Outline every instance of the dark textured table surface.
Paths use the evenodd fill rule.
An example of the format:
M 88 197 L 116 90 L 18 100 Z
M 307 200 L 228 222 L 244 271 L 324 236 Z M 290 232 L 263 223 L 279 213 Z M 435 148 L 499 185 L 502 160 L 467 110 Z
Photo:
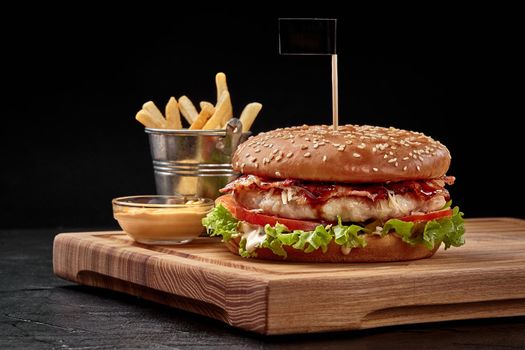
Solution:
M 461 321 L 384 328 L 362 331 L 269 337 L 260 336 L 235 329 L 217 321 L 175 309 L 169 308 L 115 292 L 75 285 L 54 276 L 52 270 L 52 240 L 59 230 L 2 230 L 0 236 L 0 349 L 71 349 L 150 348 L 169 349 L 197 348 L 258 349 L 275 348 L 294 349 L 343 348 L 372 349 L 393 348 L 416 349 L 525 349 L 525 317 Z

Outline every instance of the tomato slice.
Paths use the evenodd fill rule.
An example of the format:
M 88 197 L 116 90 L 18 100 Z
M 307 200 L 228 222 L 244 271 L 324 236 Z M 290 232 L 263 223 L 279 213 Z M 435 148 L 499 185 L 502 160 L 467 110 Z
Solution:
M 451 217 L 453 214 L 453 210 L 450 208 L 423 214 L 419 214 L 411 215 L 400 218 L 400 220 L 405 221 L 428 221 L 436 219 L 438 219 L 446 217 Z
M 297 230 L 312 231 L 322 223 L 317 222 L 302 220 L 291 219 L 268 215 L 255 213 L 239 205 L 231 195 L 224 195 L 216 199 L 216 204 L 222 204 L 225 208 L 229 210 L 236 219 L 248 222 L 254 224 L 264 226 L 268 224 L 274 227 L 277 222 L 284 225 L 291 230 Z

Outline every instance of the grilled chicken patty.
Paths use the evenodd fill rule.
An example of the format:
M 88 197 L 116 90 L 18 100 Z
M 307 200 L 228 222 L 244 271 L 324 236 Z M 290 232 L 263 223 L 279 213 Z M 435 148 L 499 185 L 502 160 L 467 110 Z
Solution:
M 339 215 L 344 222 L 361 222 L 371 219 L 377 219 L 385 221 L 391 218 L 397 218 L 417 213 L 424 213 L 442 209 L 450 195 L 443 185 L 454 183 L 454 177 L 446 177 L 424 181 L 409 181 L 380 185 L 376 184 L 361 186 L 342 184 L 321 184 L 305 183 L 294 180 L 274 181 L 249 174 L 238 179 L 228 185 L 222 192 L 232 192 L 236 200 L 245 208 L 266 214 L 287 218 L 310 220 L 323 220 L 331 222 L 336 222 Z
M 377 219 L 385 221 L 391 218 L 407 216 L 415 212 L 428 212 L 441 209 L 446 203 L 445 196 L 435 196 L 427 200 L 421 200 L 409 194 L 389 194 L 388 198 L 374 201 L 363 197 L 351 196 L 332 198 L 322 203 L 310 203 L 292 198 L 288 199 L 286 192 L 270 191 L 245 190 L 234 194 L 236 200 L 242 205 L 248 209 L 258 210 L 262 213 L 288 218 L 315 220 L 323 220 L 333 222 L 337 221 L 338 214 L 344 222 L 361 222 L 371 219 Z

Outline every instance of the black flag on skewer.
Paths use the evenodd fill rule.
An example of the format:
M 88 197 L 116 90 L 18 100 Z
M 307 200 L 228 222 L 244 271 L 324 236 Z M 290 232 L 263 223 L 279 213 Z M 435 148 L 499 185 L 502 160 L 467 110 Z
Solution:
M 338 75 L 336 45 L 336 19 L 302 18 L 279 18 L 279 53 L 282 55 L 331 55 L 332 79 L 332 126 L 336 131 L 339 123 L 338 110 Z
M 336 54 L 336 19 L 300 18 L 279 18 L 279 53 L 282 55 L 329 55 Z

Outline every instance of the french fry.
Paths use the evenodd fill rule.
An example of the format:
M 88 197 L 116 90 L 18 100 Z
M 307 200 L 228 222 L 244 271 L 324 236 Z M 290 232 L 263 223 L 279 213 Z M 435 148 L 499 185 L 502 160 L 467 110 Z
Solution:
M 223 120 L 229 120 L 232 115 L 231 105 L 229 92 L 225 91 L 221 96 L 218 103 L 215 108 L 215 112 L 205 125 L 204 124 L 203 130 L 220 129 L 222 126 Z
M 204 106 L 207 106 L 211 108 L 212 110 L 212 116 L 215 111 L 215 106 L 211 103 L 207 101 L 201 101 L 199 105 L 200 105 L 201 109 L 201 110 L 205 108 Z
M 205 130 L 220 129 L 224 128 L 233 115 L 233 107 L 231 101 L 231 96 L 228 90 L 226 75 L 222 72 L 216 74 L 215 79 L 217 94 L 217 101 L 215 105 L 207 101 L 202 101 L 199 103 L 200 109 L 200 114 L 189 98 L 183 95 L 178 100 L 174 97 L 170 97 L 165 107 L 165 117 L 162 113 L 152 101 L 145 102 L 142 108 L 136 115 L 135 118 L 146 127 L 151 128 L 182 129 L 181 113 L 189 125 L 189 130 L 197 130 L 201 129 Z M 249 131 L 258 114 L 262 108 L 262 104 L 254 102 L 246 105 L 240 117 L 243 127 L 244 132 Z
M 164 124 L 159 122 L 159 120 L 151 116 L 151 114 L 147 111 L 143 109 L 142 109 L 136 114 L 135 119 L 138 121 L 148 128 L 163 128 Z
M 221 97 L 224 92 L 229 90 L 228 89 L 226 79 L 226 75 L 222 72 L 218 72 L 220 73 L 217 73 L 215 78 L 216 82 L 217 94 L 217 104 L 218 104 Z
M 222 114 L 222 118 L 220 126 L 220 128 L 225 128 L 225 127 L 227 123 L 233 116 L 233 110 L 229 91 L 225 91 L 224 95 L 226 96 L 224 101 L 224 105 Z
M 155 124 L 160 125 L 157 127 L 161 128 L 165 128 L 166 126 L 166 121 L 159 109 L 156 106 L 152 101 L 147 101 L 149 102 L 144 103 L 142 108 L 148 112 L 151 117 L 155 120 Z
M 228 96 L 226 102 L 223 102 L 227 104 L 223 107 L 224 111 L 222 114 L 222 119 L 219 126 L 216 128 L 224 128 L 229 119 L 233 116 L 233 111 L 230 94 L 228 90 L 226 76 L 224 72 L 218 72 L 215 79 L 216 80 L 217 98 L 217 106 L 221 98 L 225 92 L 228 92 Z
M 213 114 L 214 110 L 214 108 L 211 104 L 211 106 L 207 105 L 204 105 L 198 117 L 190 127 L 189 129 L 191 130 L 195 130 L 202 129 L 206 123 L 210 118 Z
M 169 129 L 181 129 L 182 127 L 178 105 L 177 100 L 173 97 L 171 97 L 166 105 L 165 109 L 166 123 L 166 128 Z
M 180 111 L 191 126 L 196 119 L 197 119 L 199 114 L 190 99 L 186 96 L 181 96 L 178 102 Z
M 258 114 L 262 108 L 262 104 L 255 102 L 247 104 L 241 114 L 240 119 L 241 122 L 243 127 L 243 132 L 245 132 L 249 131 L 252 125 Z

